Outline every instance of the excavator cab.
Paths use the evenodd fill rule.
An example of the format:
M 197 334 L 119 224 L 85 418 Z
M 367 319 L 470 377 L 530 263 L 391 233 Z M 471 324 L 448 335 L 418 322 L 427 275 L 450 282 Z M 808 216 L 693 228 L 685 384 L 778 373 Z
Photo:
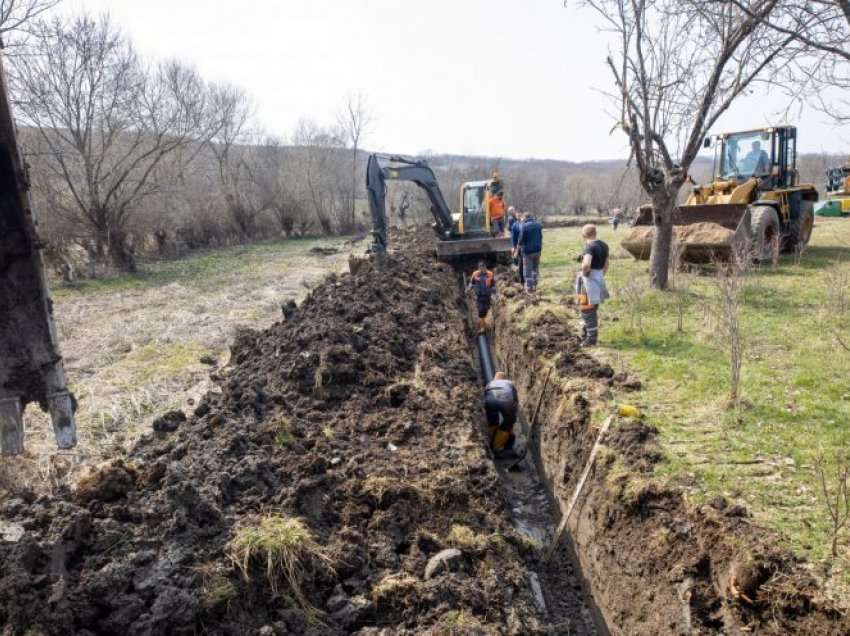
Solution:
M 460 196 L 461 200 L 461 214 L 455 215 L 459 233 L 463 234 L 476 232 L 489 233 L 488 201 L 489 197 L 488 181 L 465 182 L 461 188 Z

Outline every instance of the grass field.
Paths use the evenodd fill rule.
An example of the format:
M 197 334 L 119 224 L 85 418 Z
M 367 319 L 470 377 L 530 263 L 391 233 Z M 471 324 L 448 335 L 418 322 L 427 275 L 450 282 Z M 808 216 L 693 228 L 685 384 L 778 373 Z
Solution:
M 229 343 L 236 326 L 263 328 L 280 318 L 282 302 L 303 297 L 311 285 L 330 271 L 344 268 L 351 248 L 340 239 L 278 241 L 199 252 L 178 260 L 166 260 L 143 264 L 139 274 L 82 282 L 73 286 L 55 286 L 51 292 L 69 383 L 80 404 L 77 415 L 79 446 L 71 452 L 57 453 L 47 417 L 31 404 L 26 413 L 26 455 L 0 464 L 0 490 L 4 481 L 31 485 L 38 489 L 49 485 L 71 467 L 110 456 L 117 445 L 129 443 L 143 430 L 147 430 L 154 415 L 176 407 L 190 411 L 194 402 L 210 388 L 209 373 L 227 361 Z M 339 255 L 321 256 L 309 252 L 318 245 L 341 247 Z
M 776 268 L 761 266 L 747 277 L 740 316 L 745 347 L 742 375 L 742 407 L 732 409 L 729 402 L 729 360 L 725 341 L 711 317 L 716 292 L 715 273 L 708 268 L 678 277 L 678 291 L 664 293 L 647 290 L 648 263 L 633 260 L 618 244 L 625 230 L 601 229 L 601 236 L 613 249 L 608 282 L 613 298 L 602 307 L 599 355 L 617 368 L 626 367 L 645 383 L 640 393 L 616 396 L 618 400 L 639 404 L 660 432 L 667 458 L 658 471 L 659 478 L 677 478 L 686 488 L 694 505 L 719 494 L 746 504 L 756 520 L 783 533 L 788 545 L 828 572 L 841 589 L 850 581 L 850 528 L 841 534 L 838 559 L 831 559 L 831 521 L 814 463 L 822 454 L 827 466 L 828 487 L 837 486 L 836 468 L 850 461 L 850 353 L 839 344 L 836 334 L 850 345 L 850 221 L 818 219 L 810 246 L 799 258 L 783 256 Z M 552 310 L 577 321 L 577 312 L 558 302 L 570 292 L 582 243 L 576 228 L 546 231 L 540 286 Z M 683 320 L 679 331 L 679 302 Z

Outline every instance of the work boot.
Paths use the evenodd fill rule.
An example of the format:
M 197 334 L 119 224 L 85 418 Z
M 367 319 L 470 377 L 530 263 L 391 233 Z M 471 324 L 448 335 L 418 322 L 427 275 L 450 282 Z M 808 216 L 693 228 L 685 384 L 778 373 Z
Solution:
M 525 449 L 518 451 L 513 447 L 509 447 L 501 450 L 494 450 L 494 457 L 497 462 L 498 461 L 521 460 L 525 455 Z

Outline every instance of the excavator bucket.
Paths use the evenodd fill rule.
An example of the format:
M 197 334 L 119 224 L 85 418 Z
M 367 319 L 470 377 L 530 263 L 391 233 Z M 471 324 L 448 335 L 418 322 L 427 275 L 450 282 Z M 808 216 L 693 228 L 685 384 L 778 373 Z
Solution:
M 749 240 L 751 235 L 750 222 L 750 214 L 747 204 L 681 205 L 674 210 L 673 221 L 674 241 L 678 244 L 682 260 L 692 263 L 702 263 L 730 260 L 735 246 Z M 652 210 L 650 206 L 644 206 L 639 212 L 632 229 L 622 241 L 622 246 L 634 257 L 639 260 L 649 260 L 655 230 L 652 219 Z
M 440 260 L 453 263 L 463 261 L 484 260 L 490 262 L 505 264 L 510 262 L 512 249 L 511 240 L 507 237 L 498 237 L 496 238 L 473 238 L 438 240 L 437 245 L 437 255 Z
M 30 402 L 36 402 L 50 414 L 58 447 L 63 450 L 76 445 L 76 433 L 73 416 L 74 399 L 67 390 L 62 359 L 59 352 L 38 239 L 29 196 L 26 170 L 20 156 L 8 97 L 6 79 L 0 61 L 0 452 L 5 455 L 21 454 L 24 446 L 23 408 Z

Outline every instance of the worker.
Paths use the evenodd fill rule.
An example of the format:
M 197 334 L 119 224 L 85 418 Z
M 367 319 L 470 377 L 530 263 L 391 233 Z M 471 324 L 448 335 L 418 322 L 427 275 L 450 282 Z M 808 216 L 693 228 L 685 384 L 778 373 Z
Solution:
M 499 236 L 504 233 L 505 223 L 505 205 L 502 192 L 500 192 L 494 196 L 491 196 L 489 200 L 489 208 L 491 232 L 493 236 Z
M 611 212 L 611 223 L 614 231 L 616 231 L 622 219 L 622 209 L 616 206 Z
M 513 251 L 514 257 L 521 255 L 523 267 L 523 273 L 526 293 L 535 293 L 539 277 L 539 266 L 542 249 L 542 225 L 535 219 L 531 213 L 525 213 L 519 232 L 517 247 Z
M 582 319 L 582 346 L 596 346 L 598 337 L 598 306 L 609 297 L 604 277 L 607 272 L 609 261 L 609 247 L 604 241 L 597 239 L 597 230 L 595 225 L 589 224 L 582 227 L 582 237 L 585 243 L 585 247 L 581 259 L 581 265 L 576 280 L 576 292 Z
M 499 194 L 503 193 L 503 184 L 500 177 L 498 170 L 494 170 L 492 174 L 490 183 L 489 187 L 490 187 L 491 196 L 495 196 Z
M 486 329 L 486 318 L 491 306 L 492 301 L 496 288 L 496 282 L 494 273 L 487 268 L 486 261 L 479 261 L 478 269 L 471 275 L 468 289 L 475 294 L 477 307 L 478 319 L 478 333 L 483 333 Z
M 751 150 L 744 159 L 743 163 L 748 169 L 752 165 L 752 175 L 765 175 L 769 174 L 770 168 L 770 160 L 766 152 L 762 150 L 760 141 L 754 141 L 751 146 Z
M 518 244 L 521 222 L 522 224 L 522 215 L 516 211 L 512 205 L 509 210 L 508 233 L 509 231 L 513 252 L 513 259 L 514 263 L 517 267 L 517 279 L 520 284 L 524 284 L 523 268 L 522 259 L 518 251 Z
M 485 406 L 490 444 L 497 460 L 517 459 L 522 456 L 514 449 L 515 439 L 513 428 L 517 419 L 518 407 L 518 396 L 516 388 L 503 372 L 497 372 L 492 380 L 485 386 Z

